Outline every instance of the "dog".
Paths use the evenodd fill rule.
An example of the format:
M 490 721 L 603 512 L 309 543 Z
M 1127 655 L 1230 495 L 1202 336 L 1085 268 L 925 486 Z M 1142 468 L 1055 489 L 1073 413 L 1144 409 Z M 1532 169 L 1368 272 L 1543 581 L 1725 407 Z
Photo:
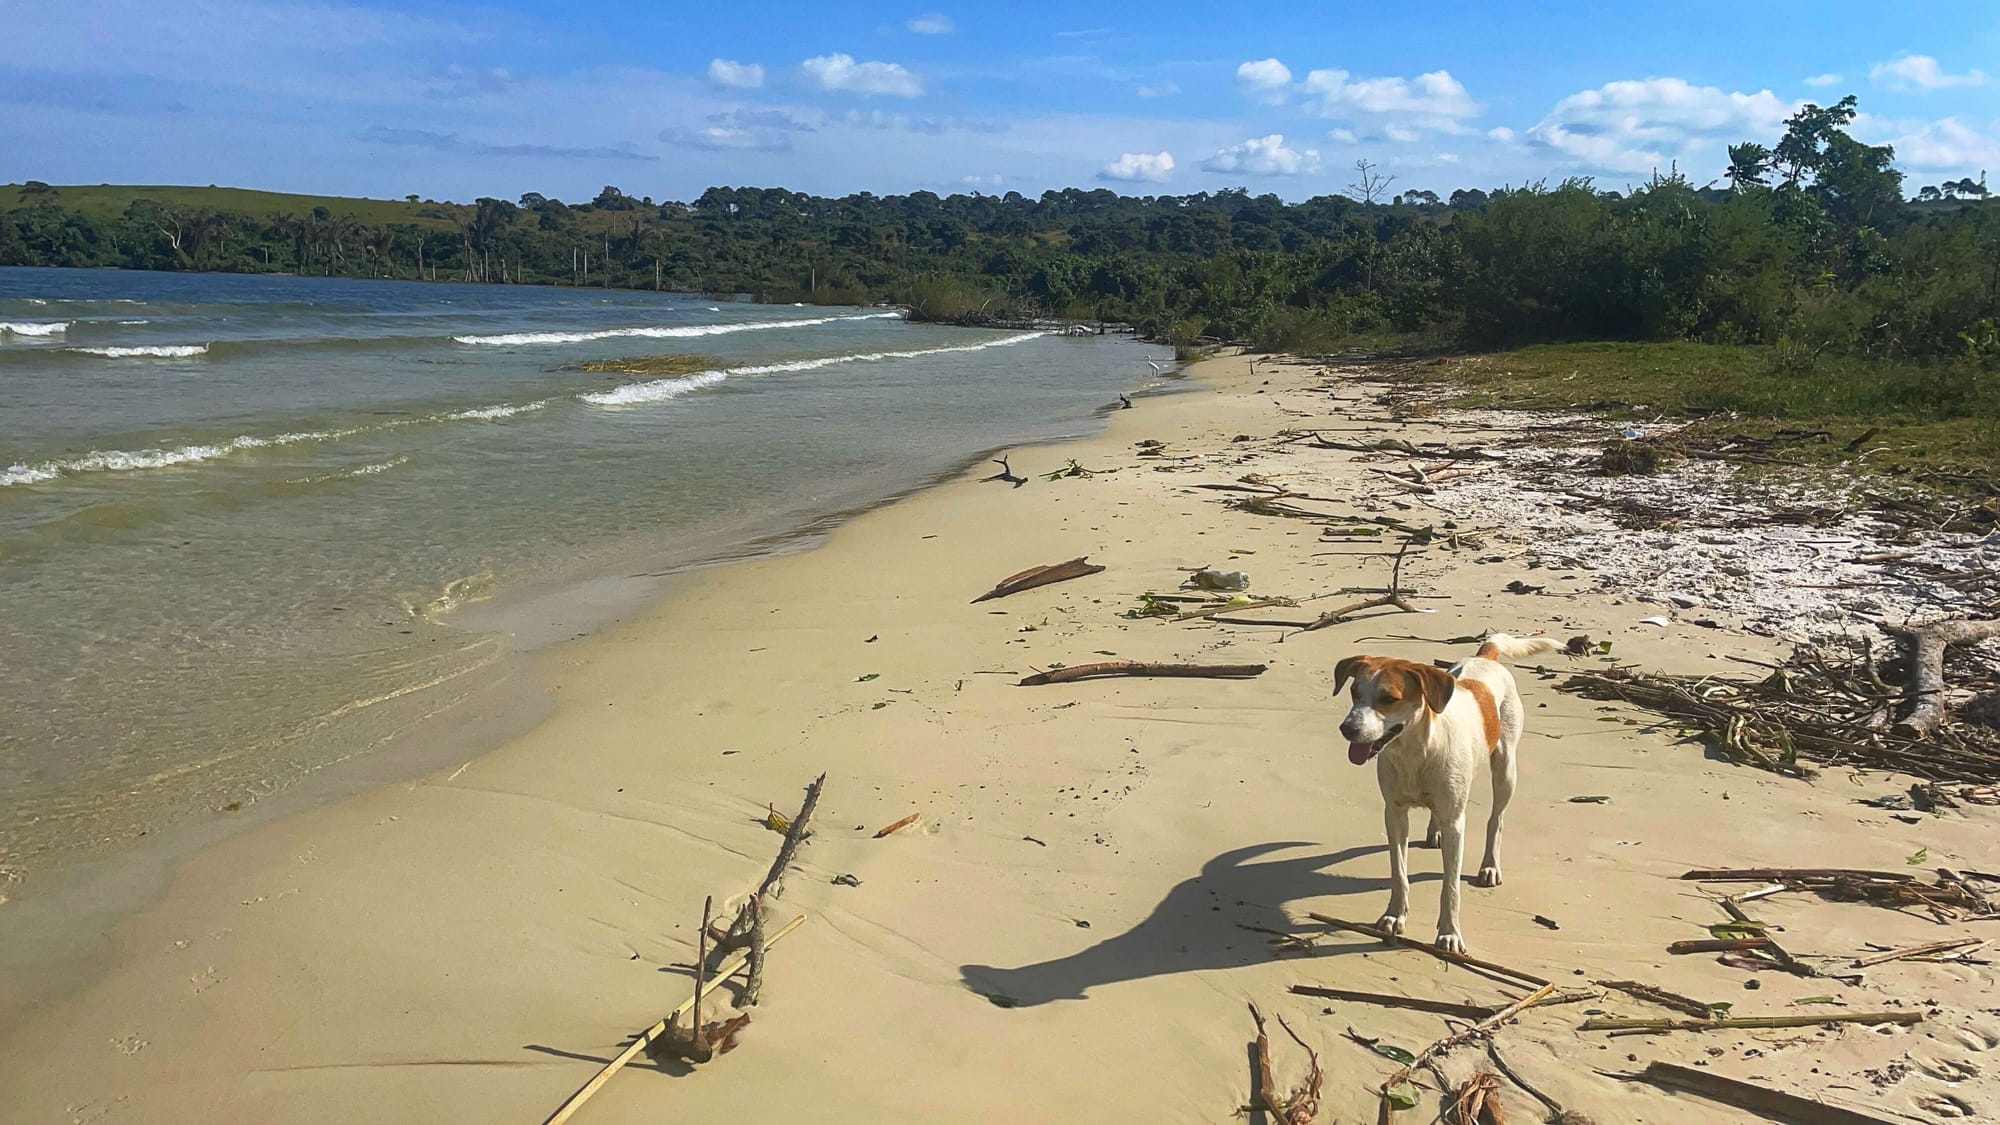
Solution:
M 1459 923 L 1460 883 L 1466 810 L 1479 759 L 1491 757 L 1493 803 L 1487 826 L 1485 853 L 1473 882 L 1480 887 L 1498 886 L 1503 879 L 1498 858 L 1503 816 L 1516 786 L 1518 744 L 1524 728 L 1523 708 L 1514 679 L 1502 661 L 1565 651 L 1560 643 L 1545 637 L 1520 638 L 1494 633 L 1469 657 L 1447 670 L 1396 658 L 1360 655 L 1341 660 L 1334 670 L 1336 694 L 1352 680 L 1352 709 L 1339 726 L 1355 766 L 1374 761 L 1385 806 L 1385 824 L 1390 855 L 1391 897 L 1377 927 L 1397 935 L 1404 932 L 1408 911 L 1407 851 L 1410 809 L 1420 806 L 1431 812 L 1426 844 L 1442 848 L 1443 884 L 1436 945 L 1447 952 L 1463 954 L 1467 948 Z

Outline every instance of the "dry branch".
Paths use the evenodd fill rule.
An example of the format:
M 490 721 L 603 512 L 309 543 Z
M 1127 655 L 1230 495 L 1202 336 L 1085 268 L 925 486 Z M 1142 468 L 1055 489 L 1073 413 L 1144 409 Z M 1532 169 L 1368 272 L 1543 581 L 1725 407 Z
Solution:
M 620 1054 L 607 1064 L 548 1118 L 543 1125 L 563 1125 L 620 1070 L 627 1065 L 692 1008 L 694 1001 L 684 1002 L 668 1016 L 637 1035 Z M 744 966 L 748 955 L 739 955 L 718 968 L 701 987 L 701 993 L 711 991 Z M 770 935 L 765 946 L 774 945 L 804 922 L 803 913 Z
M 1634 981 L 1596 981 L 1601 987 L 1623 992 L 1649 1002 L 1699 1018 L 1709 1018 L 1713 1014 L 1714 1006 L 1686 996 Z
M 1296 601 L 1288 598 L 1270 598 L 1244 602 L 1226 602 L 1222 604 L 1179 613 L 1174 618 L 1176 622 L 1210 617 L 1220 614 L 1280 606 L 1296 606 Z
M 1862 902 L 1895 910 L 1920 909 L 1936 921 L 1945 922 L 1964 916 L 1991 917 L 1999 913 L 1986 897 L 1963 880 L 1942 872 L 1935 882 L 1927 882 L 1912 873 L 1842 869 L 1786 869 L 1762 868 L 1734 870 L 1700 870 L 1684 873 L 1682 879 L 1717 882 L 1738 881 L 1779 881 L 1792 890 L 1809 891 L 1831 901 Z
M 1919 1011 L 1899 1012 L 1845 1013 L 1752 1017 L 1676 1019 L 1645 1019 L 1602 1017 L 1588 1019 L 1579 1027 L 1579 1031 L 1625 1031 L 1629 1030 L 1674 1031 L 1749 1030 L 1782 1028 L 1814 1027 L 1828 1024 L 1899 1025 L 1907 1026 L 1922 1022 L 1924 1015 Z
M 1090 564 L 1087 555 L 1063 562 L 1033 567 L 1003 579 L 991 590 L 974 599 L 972 604 L 1008 596 L 1031 589 L 1102 572 L 1108 568 L 1102 565 Z
M 798 814 L 789 819 L 779 851 L 763 880 L 742 907 L 726 932 L 715 937 L 718 955 L 746 947 L 750 941 L 750 934 L 762 904 L 781 893 L 783 876 L 795 859 L 798 850 L 809 834 L 808 827 L 827 775 L 823 773 L 808 785 Z
M 670 1017 L 663 1032 L 648 1043 L 645 1049 L 650 1056 L 657 1059 L 676 1058 L 698 1066 L 734 1048 L 736 1034 L 750 1021 L 747 1014 L 705 1025 L 702 1021 L 701 1002 L 705 992 L 706 955 L 713 895 L 705 898 L 701 924 L 697 934 L 698 950 L 692 999 L 688 1002 L 691 1009 L 691 1023 L 685 1028 L 679 1026 L 680 1009 Z
M 920 818 L 921 812 L 913 812 L 880 829 L 875 833 L 873 838 L 880 839 L 888 836 L 916 822 Z
M 1775 939 L 1767 933 L 1763 935 L 1768 943 L 1762 951 L 1769 955 L 1785 970 L 1799 976 L 1816 977 L 1820 975 L 1817 971 L 1799 960 Z M 1750 924 L 1754 922 L 1733 897 L 1723 897 L 1718 904 L 1738 923 Z
M 1123 661 L 1112 661 L 1060 668 L 1027 676 L 1017 686 L 1038 686 L 1105 677 L 1165 677 L 1238 679 L 1255 677 L 1267 670 L 1267 664 L 1236 665 L 1209 665 Z
M 1967 949 L 1985 944 L 1984 939 L 1966 938 L 1929 943 L 1897 949 L 1853 960 L 1852 967 L 1861 968 L 1903 959 L 1927 956 L 1955 950 Z
M 1256 1089 L 1253 1093 L 1253 1106 L 1264 1111 L 1274 1125 L 1311 1125 L 1317 1116 L 1323 1080 L 1323 1073 L 1316 1053 L 1299 1038 L 1279 1016 L 1279 1021 L 1289 1036 L 1308 1052 L 1310 1069 L 1306 1084 L 1296 1089 L 1288 1096 L 1280 1097 L 1274 1077 L 1265 1022 L 1255 1003 L 1250 1003 L 1249 1009 L 1257 1028 L 1255 1047 L 1257 1063 Z
M 1702 939 L 1675 941 L 1666 948 L 1670 954 L 1680 955 L 1715 952 L 1733 952 L 1769 949 L 1770 939 L 1761 936 L 1727 939 Z
M 1500 1106 L 1498 1096 L 1500 1085 L 1498 1078 L 1490 1072 L 1476 1072 L 1458 1088 L 1446 1117 L 1447 1125 L 1505 1125 L 1506 1117 Z
M 1554 984 L 1545 984 L 1534 993 L 1508 1006 L 1475 1025 L 1447 1036 L 1433 1043 L 1416 1055 L 1415 1060 L 1387 1079 L 1378 1088 L 1385 1114 L 1390 1107 L 1389 1091 L 1409 1079 L 1416 1069 L 1423 1067 L 1431 1060 L 1457 1046 L 1485 1036 L 1541 1001 L 1554 990 Z
M 1493 1015 L 1498 1009 L 1493 1007 L 1434 1000 L 1424 998 L 1343 990 L 1295 983 L 1288 990 L 1295 994 L 1342 1001 L 1373 1004 L 1388 1007 L 1402 1008 L 1467 1019 L 1481 1019 Z
M 1532 987 L 1552 987 L 1549 981 L 1528 973 L 1466 955 L 1448 952 L 1435 946 L 1388 932 L 1372 925 L 1348 921 L 1317 913 L 1308 913 L 1309 918 L 1334 928 L 1362 934 L 1390 944 L 1423 952 L 1440 960 L 1493 974 Z
M 1944 659 L 1948 647 L 1976 643 L 2000 636 L 2000 620 L 1981 621 L 1949 620 L 1918 626 L 1905 626 L 1883 621 L 1877 622 L 1878 627 L 1909 643 L 1913 654 L 1913 671 L 1910 686 L 1915 705 L 1908 715 L 1895 726 L 1894 733 L 1908 737 L 1927 737 L 1946 721 Z
M 1768 1119 L 1794 1122 L 1798 1125 L 1893 1125 L 1886 1119 L 1741 1081 L 1712 1072 L 1661 1062 L 1653 1062 L 1641 1074 L 1612 1076 L 1686 1091 L 1760 1114 Z

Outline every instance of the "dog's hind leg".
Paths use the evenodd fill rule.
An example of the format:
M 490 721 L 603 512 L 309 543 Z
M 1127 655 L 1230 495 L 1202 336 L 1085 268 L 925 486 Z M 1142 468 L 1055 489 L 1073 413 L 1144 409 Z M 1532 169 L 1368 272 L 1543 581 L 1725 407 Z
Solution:
M 1408 894 L 1407 851 L 1409 831 L 1409 808 L 1385 801 L 1385 827 L 1389 847 L 1391 895 L 1387 909 L 1377 922 L 1378 927 L 1395 935 L 1404 932 L 1408 909 Z
M 1504 813 L 1514 793 L 1517 779 L 1517 759 L 1515 745 L 1504 740 L 1493 755 L 1491 763 L 1493 798 L 1486 833 L 1486 843 L 1483 859 L 1473 881 L 1479 887 L 1496 887 L 1503 883 L 1499 855 Z
M 1429 814 L 1428 822 L 1425 837 L 1419 846 L 1430 849 L 1440 848 L 1441 833 L 1439 819 L 1435 812 Z

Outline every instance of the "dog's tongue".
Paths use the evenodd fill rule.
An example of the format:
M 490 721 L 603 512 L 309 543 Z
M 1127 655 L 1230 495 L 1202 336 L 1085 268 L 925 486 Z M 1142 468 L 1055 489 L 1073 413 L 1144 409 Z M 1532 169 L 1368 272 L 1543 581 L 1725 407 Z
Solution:
M 1380 742 L 1350 742 L 1350 761 L 1356 765 L 1363 765 L 1370 761 L 1380 749 Z

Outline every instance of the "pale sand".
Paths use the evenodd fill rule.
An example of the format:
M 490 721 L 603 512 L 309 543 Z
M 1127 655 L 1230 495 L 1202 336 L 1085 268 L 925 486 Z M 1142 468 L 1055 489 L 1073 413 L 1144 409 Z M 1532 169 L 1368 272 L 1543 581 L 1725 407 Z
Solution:
M 1289 639 L 1275 629 L 1120 620 L 1139 592 L 1172 590 L 1180 569 L 1211 562 L 1250 570 L 1257 592 L 1303 596 L 1386 580 L 1385 560 L 1319 544 L 1314 524 L 1235 512 L 1190 484 L 1274 471 L 1319 496 L 1387 492 L 1344 454 L 1295 447 L 1238 464 L 1233 435 L 1359 426 L 1360 399 L 1301 393 L 1311 368 L 1229 358 L 1201 365 L 1213 392 L 1142 400 L 1096 439 L 1014 454 L 1019 471 L 1050 471 L 1071 457 L 1113 474 L 1012 487 L 965 478 L 856 519 L 817 551 L 702 572 L 644 616 L 542 657 L 559 712 L 525 738 L 467 765 L 253 829 L 184 863 L 163 903 L 125 922 L 111 967 L 79 994 L 15 1022 L 0 1042 L 0 1119 L 27 1122 L 537 1122 L 684 992 L 701 898 L 747 890 L 778 844 L 756 818 L 828 772 L 817 832 L 776 911 L 812 918 L 773 953 L 766 997 L 736 1052 L 691 1076 L 667 1076 L 642 1059 L 591 1102 L 578 1121 L 1232 1121 L 1249 1095 L 1247 999 L 1288 1018 L 1326 1065 L 1326 1120 L 1374 1120 L 1371 1087 L 1394 1067 L 1343 1038 L 1349 1026 L 1415 1051 L 1448 1030 L 1439 1016 L 1288 996 L 1294 982 L 1488 1004 L 1507 991 L 1420 954 L 1330 934 L 1311 958 L 1277 958 L 1244 923 L 1316 932 L 1305 911 L 1372 921 L 1385 900 L 1380 803 L 1371 772 L 1348 765 L 1329 695 L 1331 664 L 1358 649 L 1429 659 L 1464 654 L 1443 640 L 1489 628 L 1612 637 L 1618 657 L 1667 670 L 1746 671 L 1710 653 L 1771 654 L 1766 642 L 1722 632 L 1638 625 L 1656 606 L 1499 593 L 1522 570 L 1437 550 L 1407 568 L 1435 615 L 1384 615 Z M 1534 1011 L 1502 1037 L 1509 1061 L 1538 1087 L 1600 1122 L 1749 1121 L 1755 1116 L 1595 1075 L 1662 1057 L 1921 1118 L 1918 1099 L 1948 1093 L 1987 1115 L 2000 1109 L 2000 999 L 1988 968 L 1905 963 L 1869 969 L 1865 986 L 1748 972 L 1663 950 L 1723 916 L 1680 871 L 1730 865 L 1902 867 L 1922 847 L 1932 864 L 1992 868 L 1993 816 L 1980 810 L 1909 826 L 1851 802 L 1895 783 L 1831 772 L 1816 787 L 1729 765 L 1522 671 L 1530 722 L 1498 890 L 1466 889 L 1466 932 L 1475 954 L 1571 984 L 1632 977 L 1757 1014 L 1811 1012 L 1790 1001 L 1830 993 L 1854 1010 L 1924 1005 L 1932 1018 L 1915 1029 L 1628 1037 L 1575 1033 L 1585 1011 L 1670 1016 L 1624 996 Z M 1797 952 L 1832 955 L 1987 931 L 1787 894 L 1755 906 Z M 1100 659 L 1268 661 L 1259 680 L 1114 680 L 1030 689 L 1013 685 L 1030 668 Z M 1003 575 L 1086 553 L 1108 572 L 975 607 L 967 602 Z M 1436 853 L 1416 850 L 1413 936 L 1429 938 L 1436 919 Z M 1273 1027 L 1281 1083 L 1302 1075 L 1302 1053 Z M 1132 444 L 1151 437 L 1202 462 L 1142 460 Z M 1860 1071 L 1902 1062 L 1915 1069 L 1879 1091 Z M 879 841 L 871 832 L 914 810 L 922 826 Z M 1460 1050 L 1444 1066 L 1461 1079 L 1479 1054 Z M 1515 1121 L 1541 1116 L 1510 1087 Z M 1960 1065 L 1988 1076 L 1948 1084 Z

